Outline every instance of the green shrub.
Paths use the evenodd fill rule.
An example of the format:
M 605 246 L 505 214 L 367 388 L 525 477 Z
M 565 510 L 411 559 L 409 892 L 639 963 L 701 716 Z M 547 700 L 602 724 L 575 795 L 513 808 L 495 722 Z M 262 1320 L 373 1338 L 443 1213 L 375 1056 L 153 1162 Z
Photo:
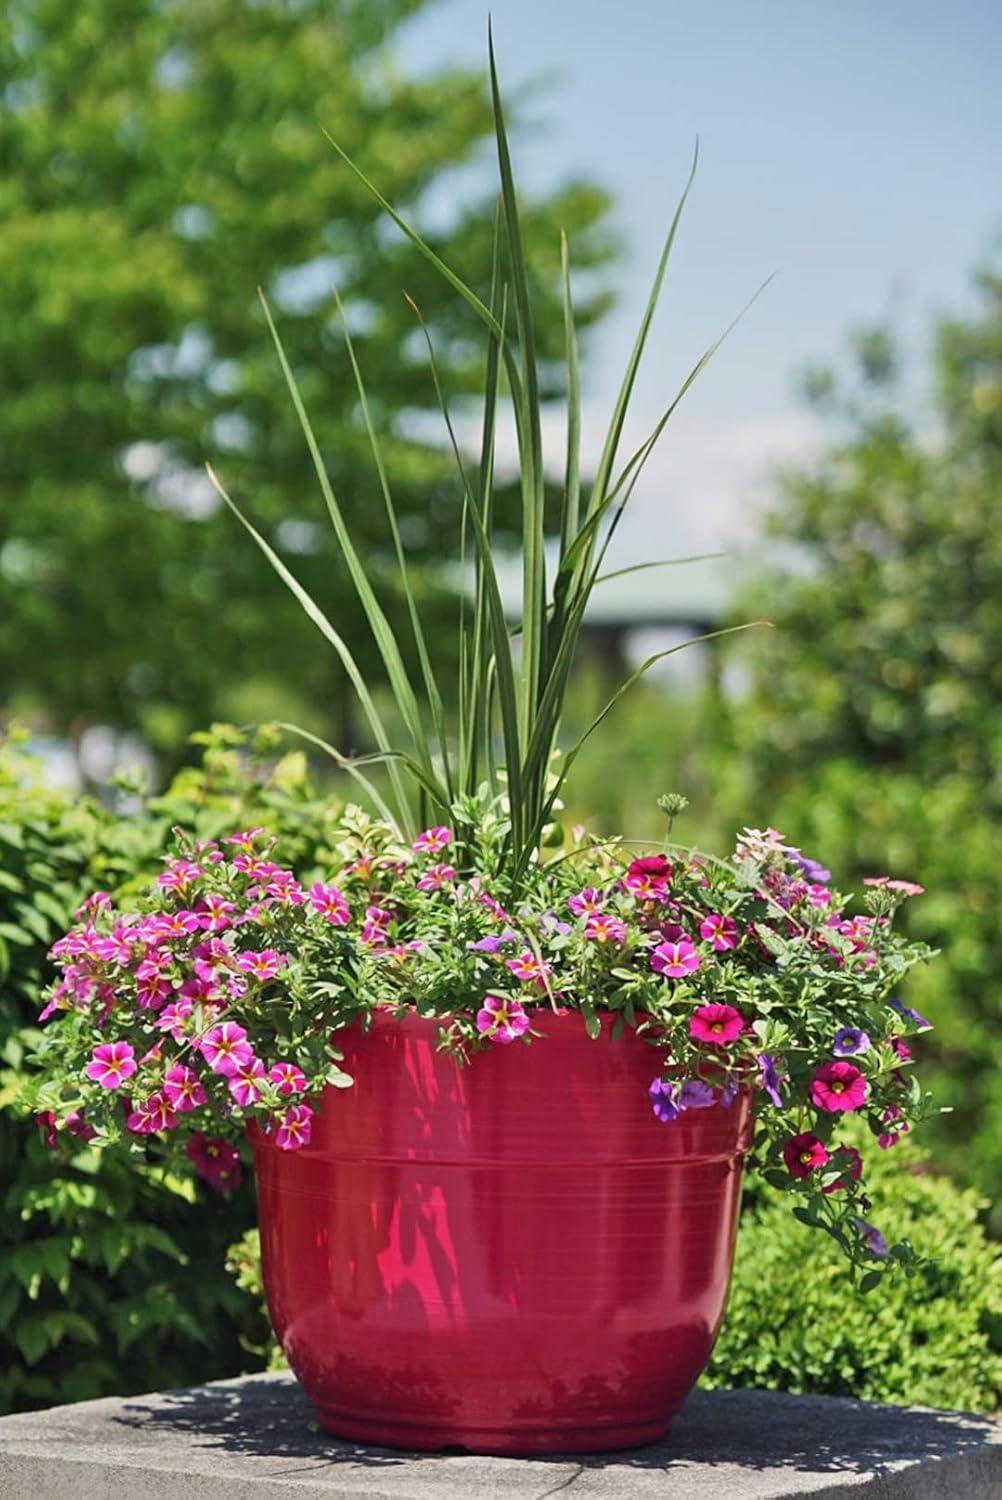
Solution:
M 834 1249 L 827 1251 L 816 1234 L 791 1219 L 781 1195 L 763 1187 L 748 1198 L 742 1218 L 733 1286 L 723 1328 L 703 1383 L 711 1387 L 754 1387 L 978 1411 L 996 1410 L 1002 1385 L 1002 1260 L 977 1223 L 984 1205 L 978 1196 L 924 1170 L 924 1157 L 902 1144 L 872 1165 L 874 1197 L 880 1200 L 880 1226 L 890 1235 L 919 1241 L 931 1260 L 913 1279 L 888 1278 L 876 1293 L 860 1298 L 853 1290 Z
M 147 801 L 132 815 L 116 815 L 93 801 L 44 788 L 36 769 L 15 745 L 0 746 L 0 1183 L 0 1411 L 193 1382 L 261 1366 L 259 1317 L 224 1270 L 226 1247 L 256 1219 L 251 1185 L 207 1205 L 208 1191 L 110 1151 L 99 1157 L 63 1133 L 50 1151 L 35 1124 L 18 1113 L 15 1101 L 35 1036 L 39 989 L 48 978 L 46 952 L 86 893 L 142 883 L 154 873 L 175 824 L 207 837 L 259 822 L 278 833 L 281 856 L 308 873 L 326 862 L 324 841 L 338 808 L 319 798 L 299 753 L 268 763 L 253 759 L 238 732 L 221 727 L 202 738 L 202 764 L 181 772 L 164 795 Z

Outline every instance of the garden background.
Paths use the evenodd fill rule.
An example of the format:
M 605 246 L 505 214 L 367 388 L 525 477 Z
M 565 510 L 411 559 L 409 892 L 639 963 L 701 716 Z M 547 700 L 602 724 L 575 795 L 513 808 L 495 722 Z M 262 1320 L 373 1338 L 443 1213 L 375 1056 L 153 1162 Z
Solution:
M 142 883 L 177 825 L 212 833 L 262 821 L 304 875 L 325 865 L 331 809 L 348 789 L 279 731 L 246 727 L 291 720 L 351 751 L 366 748 L 348 682 L 259 554 L 218 506 L 201 468 L 208 459 L 325 607 L 365 668 L 376 658 L 330 533 L 254 293 L 266 286 L 346 513 L 391 620 L 403 611 L 331 290 L 343 298 L 387 452 L 410 563 L 443 665 L 454 650 L 451 609 L 464 573 L 443 550 L 460 510 L 404 290 L 419 303 L 442 352 L 449 397 L 474 420 L 481 351 L 463 306 L 377 214 L 320 133 L 325 126 L 476 286 L 489 277 L 488 108 L 480 59 L 483 15 L 469 0 L 78 0 L 13 0 L 0 19 L 0 204 L 0 725 L 0 1410 L 201 1381 L 270 1359 L 254 1265 L 252 1185 L 207 1204 L 207 1189 L 59 1140 L 54 1151 L 16 1108 L 50 944 L 86 891 Z M 674 429 L 615 554 L 620 564 L 727 549 L 727 557 L 631 575 L 595 613 L 572 700 L 579 732 L 597 710 L 608 674 L 682 632 L 766 617 L 773 627 L 687 653 L 626 698 L 575 768 L 566 818 L 655 839 L 658 794 L 679 790 L 691 804 L 676 832 L 723 855 L 738 826 L 773 824 L 848 884 L 884 870 L 927 887 L 906 920 L 943 955 L 909 983 L 908 1001 L 935 1022 L 921 1059 L 948 1114 L 881 1162 L 885 1213 L 934 1257 L 920 1280 L 856 1305 L 823 1249 L 773 1229 L 767 1193 L 748 1198 L 732 1305 L 709 1379 L 992 1410 L 1002 1371 L 1002 1081 L 993 1056 L 1002 1012 L 1001 868 L 996 849 L 1002 793 L 1002 260 L 995 252 L 999 118 L 989 67 L 1002 27 L 991 5 L 823 6 L 795 19 L 774 3 L 763 31 L 734 3 L 701 17 L 636 0 L 606 18 L 511 0 L 494 10 L 503 73 L 509 49 L 515 138 L 534 196 L 526 212 L 554 395 L 560 395 L 559 229 L 567 230 L 584 321 L 586 416 L 618 380 L 623 338 L 698 127 L 704 156 L 646 383 L 652 409 L 767 274 L 780 273 L 708 370 Z

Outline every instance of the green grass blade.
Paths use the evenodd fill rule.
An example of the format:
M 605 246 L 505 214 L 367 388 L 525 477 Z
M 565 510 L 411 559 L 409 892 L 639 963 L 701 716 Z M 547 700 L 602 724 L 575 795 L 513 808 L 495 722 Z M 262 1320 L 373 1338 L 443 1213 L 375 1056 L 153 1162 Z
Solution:
M 341 318 L 346 346 L 378 477 L 406 601 L 428 703 L 441 754 L 444 780 L 449 803 L 454 799 L 445 723 L 444 706 L 435 676 L 410 579 L 385 465 L 372 419 L 366 392 L 341 298 L 335 289 L 335 300 Z
M 565 346 L 565 359 L 567 370 L 567 444 L 561 526 L 560 554 L 562 558 L 579 528 L 580 494 L 580 452 L 581 400 L 578 349 L 571 292 L 568 244 L 566 234 L 561 231 L 561 260 Z
M 509 637 L 490 542 L 478 501 L 471 488 L 447 406 L 430 333 L 418 307 L 411 302 L 426 342 L 432 375 L 438 401 L 446 426 L 455 461 L 465 492 L 481 565 L 488 622 L 493 647 L 491 658 L 495 670 L 513 828 L 513 839 L 518 846 L 522 835 L 522 779 L 514 667 Z
M 420 711 L 393 632 L 369 582 L 365 569 L 356 551 L 325 467 L 319 447 L 264 293 L 258 293 L 285 379 L 313 464 L 336 537 L 384 664 L 401 716 L 412 738 L 418 760 L 429 774 L 433 775 L 433 767 Z M 446 790 L 440 788 L 437 800 L 444 811 L 451 803 Z
M 320 749 L 332 759 L 339 768 L 349 775 L 361 786 L 373 803 L 379 813 L 393 828 L 398 838 L 403 839 L 404 835 L 391 809 L 371 782 L 358 768 L 360 758 L 345 756 L 332 745 L 321 737 L 288 722 L 277 721 L 276 727 L 296 736 Z
M 279 577 L 286 585 L 308 616 L 336 651 L 357 694 L 376 743 L 384 753 L 391 751 L 389 738 L 365 682 L 348 646 L 324 613 L 287 567 L 280 557 L 234 502 L 210 465 L 206 465 L 206 472 L 215 490 L 252 537 Z M 390 772 L 400 816 L 395 821 L 409 831 L 414 830 L 408 797 L 396 768 Z
M 538 376 L 528 274 L 492 38 L 489 25 L 489 70 L 506 237 L 511 270 L 516 329 L 521 357 L 522 386 L 514 396 L 522 488 L 523 599 L 522 604 L 523 632 L 520 715 L 523 740 L 527 739 L 537 703 L 545 649 L 546 627 L 546 589 L 544 539 L 544 483 Z
M 325 138 L 375 200 L 426 259 L 439 272 L 497 336 L 501 332 L 490 310 L 483 302 L 437 254 L 418 233 L 406 221 L 327 130 L 323 128 Z
M 718 551 L 709 553 L 692 555 L 683 557 L 662 559 L 630 565 L 595 577 L 593 587 L 610 581 L 639 572 L 658 568 L 680 566 L 710 560 L 717 560 L 728 555 L 727 551 Z

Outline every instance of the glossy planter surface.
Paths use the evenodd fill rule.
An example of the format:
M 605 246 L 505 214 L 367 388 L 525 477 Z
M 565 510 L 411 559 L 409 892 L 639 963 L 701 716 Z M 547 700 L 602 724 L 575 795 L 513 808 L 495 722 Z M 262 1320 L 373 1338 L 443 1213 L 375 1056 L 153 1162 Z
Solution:
M 378 1018 L 371 1031 L 338 1034 L 353 1088 L 326 1091 L 309 1148 L 283 1153 L 253 1131 L 265 1286 L 271 1317 L 287 1358 L 328 1431 L 365 1442 L 425 1450 L 455 1445 L 490 1454 L 598 1450 L 649 1442 L 663 1434 L 708 1359 L 726 1299 L 736 1230 L 742 1157 L 750 1136 L 750 1100 L 688 1113 L 669 1126 L 656 1122 L 647 1095 L 658 1054 L 634 1034 L 590 1040 L 579 1014 L 539 1014 L 540 1041 L 490 1047 L 464 1066 L 436 1049 L 437 1024 L 418 1018 Z

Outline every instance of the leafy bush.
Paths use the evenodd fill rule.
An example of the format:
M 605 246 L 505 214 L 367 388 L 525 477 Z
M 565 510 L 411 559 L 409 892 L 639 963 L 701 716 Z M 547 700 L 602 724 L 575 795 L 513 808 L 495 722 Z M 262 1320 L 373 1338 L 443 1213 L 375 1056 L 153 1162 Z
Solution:
M 13 743 L 0 747 L 0 1182 L 0 1411 L 208 1379 L 261 1365 L 253 1341 L 261 1336 L 247 1304 L 224 1270 L 225 1248 L 255 1219 L 252 1189 L 246 1185 L 205 1212 L 205 1190 L 107 1151 L 100 1159 L 81 1142 L 61 1132 L 50 1151 L 37 1127 L 13 1108 L 36 1032 L 37 997 L 50 974 L 45 955 L 83 897 L 98 888 L 122 889 L 145 882 L 156 870 L 174 824 L 206 837 L 265 819 L 278 835 L 284 854 L 310 869 L 320 857 L 335 808 L 318 798 L 301 755 L 289 755 L 268 766 L 250 756 L 240 733 L 222 727 L 203 737 L 203 762 L 179 774 L 165 795 L 147 801 L 136 815 L 116 815 L 99 804 L 44 788 L 31 761 Z
M 733 1286 L 723 1328 L 703 1383 L 711 1387 L 745 1386 L 981 1411 L 996 1410 L 1002 1385 L 1002 1260 L 979 1226 L 977 1217 L 984 1206 L 975 1193 L 927 1172 L 922 1155 L 902 1144 L 878 1161 L 872 1175 L 887 1218 L 886 1231 L 921 1242 L 931 1258 L 911 1280 L 886 1281 L 877 1293 L 862 1299 L 850 1294 L 836 1252 L 801 1224 L 791 1223 L 782 1195 L 763 1186 L 749 1195 L 742 1218 Z

